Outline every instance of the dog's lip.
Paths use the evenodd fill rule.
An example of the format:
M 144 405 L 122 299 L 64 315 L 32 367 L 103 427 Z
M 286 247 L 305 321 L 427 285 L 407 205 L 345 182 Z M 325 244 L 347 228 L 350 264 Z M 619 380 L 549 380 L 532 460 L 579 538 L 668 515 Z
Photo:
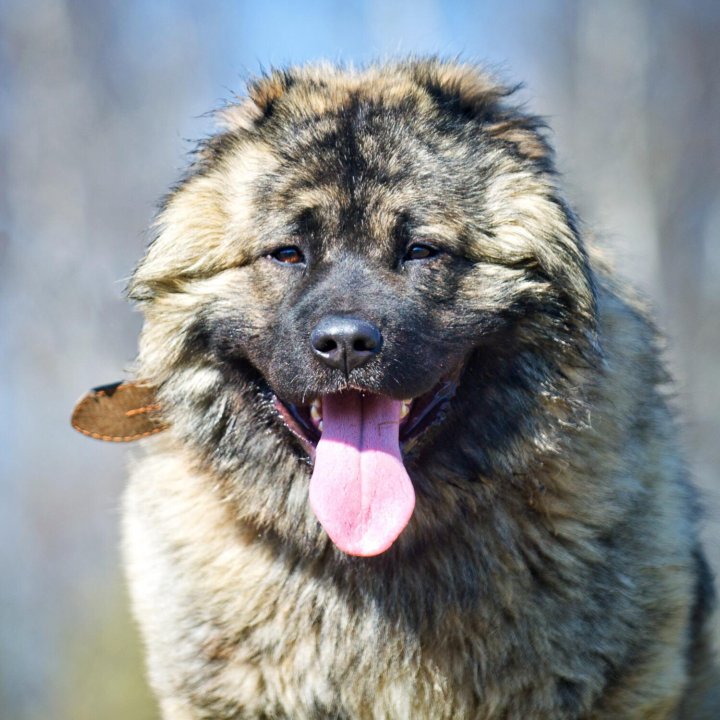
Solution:
M 400 443 L 403 450 L 409 448 L 420 435 L 424 434 L 427 430 L 443 421 L 450 402 L 455 394 L 458 385 L 457 372 L 438 382 L 429 392 L 405 401 L 409 406 L 409 411 L 400 424 Z M 285 425 L 300 441 L 311 460 L 314 460 L 316 446 L 321 436 L 321 431 L 311 415 L 312 403 L 305 405 L 298 405 L 282 400 L 273 393 L 273 403 Z M 373 394 L 365 388 L 348 388 L 356 391 Z
M 275 407 L 284 423 L 288 428 L 300 441 L 311 460 L 314 460 L 315 450 L 320 437 L 320 432 L 314 426 L 310 420 L 309 409 L 310 406 L 298 406 L 292 403 L 282 401 L 277 395 L 273 395 L 273 402 Z
M 403 448 L 430 428 L 443 421 L 449 405 L 455 394 L 458 385 L 457 378 L 453 376 L 442 379 L 432 390 L 412 400 L 409 414 L 400 425 L 400 441 Z

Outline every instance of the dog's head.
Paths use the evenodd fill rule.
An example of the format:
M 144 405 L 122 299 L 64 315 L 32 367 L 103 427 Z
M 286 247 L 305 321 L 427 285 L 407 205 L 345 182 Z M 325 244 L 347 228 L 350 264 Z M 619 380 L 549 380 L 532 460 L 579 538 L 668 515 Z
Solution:
M 223 130 L 201 145 L 188 175 L 167 199 L 156 223 L 156 236 L 131 283 L 130 296 L 142 304 L 146 316 L 139 371 L 158 386 L 173 430 L 239 494 L 248 519 L 286 535 L 308 491 L 306 459 L 313 467 L 309 498 L 322 524 L 341 550 L 367 556 L 386 550 L 409 520 L 417 491 L 433 496 L 432 466 L 442 464 L 444 477 L 474 478 L 514 462 L 510 448 L 517 437 L 531 434 L 543 401 L 591 345 L 594 316 L 593 286 L 573 219 L 555 189 L 550 152 L 539 121 L 508 103 L 509 92 L 472 66 L 417 60 L 355 72 L 320 66 L 277 72 L 251 83 L 248 97 L 220 112 Z M 295 521 L 294 535 L 307 535 L 307 526 Z

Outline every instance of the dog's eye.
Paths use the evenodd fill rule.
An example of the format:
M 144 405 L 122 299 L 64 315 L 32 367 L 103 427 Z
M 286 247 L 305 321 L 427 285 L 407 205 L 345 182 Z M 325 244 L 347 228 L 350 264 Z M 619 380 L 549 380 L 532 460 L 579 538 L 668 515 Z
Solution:
M 439 253 L 438 249 L 426 243 L 412 243 L 406 250 L 405 255 L 403 259 L 404 261 L 423 260 L 431 258 L 435 256 Z
M 301 250 L 295 246 L 284 246 L 270 253 L 269 257 L 278 262 L 285 264 L 301 264 L 305 262 L 305 258 Z

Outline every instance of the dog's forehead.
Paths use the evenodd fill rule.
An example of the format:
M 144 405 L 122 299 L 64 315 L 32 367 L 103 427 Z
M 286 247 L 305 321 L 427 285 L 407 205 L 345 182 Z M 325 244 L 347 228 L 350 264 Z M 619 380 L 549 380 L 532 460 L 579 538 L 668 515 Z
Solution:
M 177 284 L 177 278 L 206 278 L 229 269 L 249 265 L 285 246 L 309 247 L 309 257 L 332 256 L 338 249 L 357 251 L 388 266 L 414 241 L 430 241 L 468 260 L 539 264 L 552 273 L 558 269 L 538 239 L 539 232 L 574 258 L 578 255 L 576 232 L 555 192 L 550 151 L 542 135 L 542 121 L 503 101 L 509 92 L 470 66 L 427 62 L 371 69 L 361 74 L 324 67 L 273 73 L 248 85 L 248 96 L 225 109 L 220 119 L 222 130 L 199 147 L 197 159 L 187 176 L 168 197 L 154 224 L 154 240 L 132 279 L 133 296 L 142 300 Z
M 317 230 L 329 252 L 334 251 L 338 244 L 360 243 L 369 254 L 385 255 L 396 250 L 398 234 L 409 219 L 417 226 L 443 222 L 451 194 L 448 190 L 457 180 L 447 168 L 450 139 L 444 144 L 435 134 L 433 147 L 428 141 L 428 129 L 415 119 L 409 106 L 385 105 L 365 100 L 358 100 L 318 113 L 304 113 L 274 124 L 267 132 L 259 134 L 226 162 L 230 217 L 245 221 L 251 211 L 259 244 L 266 245 L 270 237 L 281 237 L 296 231 Z

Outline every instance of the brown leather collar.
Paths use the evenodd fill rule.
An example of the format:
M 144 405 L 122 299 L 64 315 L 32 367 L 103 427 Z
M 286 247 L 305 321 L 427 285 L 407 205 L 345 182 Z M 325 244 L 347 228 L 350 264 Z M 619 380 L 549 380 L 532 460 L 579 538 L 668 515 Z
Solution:
M 79 400 L 72 413 L 71 424 L 79 432 L 96 439 L 113 442 L 128 442 L 140 439 L 165 430 L 168 426 L 161 416 L 161 406 L 157 400 L 155 387 L 141 381 L 121 381 L 92 389 Z

